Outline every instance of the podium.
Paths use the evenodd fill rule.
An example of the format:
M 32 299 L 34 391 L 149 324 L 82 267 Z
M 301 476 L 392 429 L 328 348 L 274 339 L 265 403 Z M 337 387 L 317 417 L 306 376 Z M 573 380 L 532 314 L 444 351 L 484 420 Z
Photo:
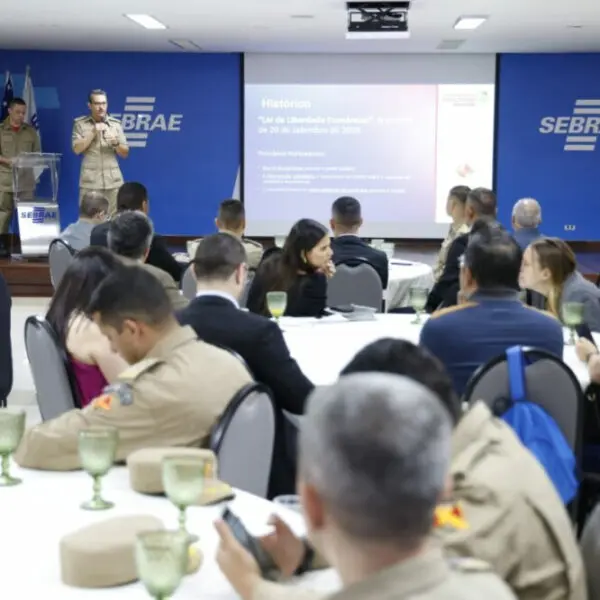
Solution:
M 12 173 L 13 177 L 13 191 L 18 223 L 21 246 L 21 256 L 48 256 L 50 242 L 59 236 L 60 232 L 59 210 L 57 201 L 58 183 L 58 177 L 61 155 L 52 153 L 22 153 L 14 160 Z

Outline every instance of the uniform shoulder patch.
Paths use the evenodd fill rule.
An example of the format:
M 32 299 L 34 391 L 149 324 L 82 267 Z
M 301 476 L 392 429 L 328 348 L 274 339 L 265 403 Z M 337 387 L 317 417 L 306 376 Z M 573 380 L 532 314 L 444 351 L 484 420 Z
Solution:
M 164 362 L 162 359 L 156 358 L 147 358 L 130 366 L 118 376 L 119 382 L 126 383 L 132 383 L 145 373 L 153 369 L 155 366 Z
M 456 558 L 448 559 L 448 563 L 453 570 L 464 573 L 482 573 L 491 572 L 492 570 L 491 566 L 485 561 L 469 557 L 458 557 Z
M 109 410 L 112 408 L 113 402 L 118 401 L 121 406 L 129 406 L 133 404 L 133 387 L 128 383 L 118 383 L 105 387 L 103 391 L 105 395 L 100 398 L 109 398 L 108 406 L 98 406 Z
M 434 514 L 434 527 L 439 528 L 448 528 L 464 530 L 464 529 L 468 529 L 469 526 L 460 504 L 445 504 L 437 507 Z
M 475 302 L 467 302 L 462 304 L 461 304 L 440 309 L 434 312 L 430 317 L 430 319 L 433 319 L 441 317 L 445 315 L 454 313 L 469 308 L 479 305 Z

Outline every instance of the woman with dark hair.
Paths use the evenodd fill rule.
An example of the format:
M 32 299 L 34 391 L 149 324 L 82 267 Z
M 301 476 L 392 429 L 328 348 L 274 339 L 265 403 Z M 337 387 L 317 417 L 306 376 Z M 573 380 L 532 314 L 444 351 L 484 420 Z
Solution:
M 86 317 L 84 313 L 94 291 L 108 275 L 121 266 L 120 261 L 108 250 L 98 247 L 89 247 L 76 254 L 60 282 L 49 307 L 46 318 L 54 330 L 61 344 L 68 354 L 79 390 L 82 407 L 100 394 L 106 385 L 115 381 L 118 375 L 127 367 L 127 363 L 117 354 L 112 351 L 109 342 L 95 323 Z
M 326 306 L 327 288 L 327 281 L 334 273 L 329 233 L 323 225 L 311 219 L 302 219 L 293 225 L 282 250 L 267 253 L 257 270 L 249 294 L 247 304 L 250 311 L 269 316 L 266 300 L 266 294 L 271 291 L 287 291 L 287 303 L 285 315 L 298 317 L 303 316 L 313 317 L 322 315 Z
M 562 304 L 566 302 L 578 302 L 584 304 L 584 322 L 594 331 L 600 332 L 600 290 L 591 282 L 586 279 L 577 270 L 576 258 L 572 250 L 563 240 L 556 238 L 546 238 L 542 237 L 531 243 L 524 253 L 520 277 L 520 284 L 523 289 L 530 289 L 541 294 L 547 298 L 547 307 L 550 312 L 560 319 Z

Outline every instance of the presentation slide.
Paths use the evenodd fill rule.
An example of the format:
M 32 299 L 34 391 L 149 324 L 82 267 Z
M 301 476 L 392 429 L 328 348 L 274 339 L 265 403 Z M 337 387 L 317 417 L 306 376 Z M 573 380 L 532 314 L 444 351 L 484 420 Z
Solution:
M 493 83 L 360 85 L 286 84 L 247 84 L 245 88 L 244 193 L 249 235 L 285 235 L 293 222 L 306 216 L 325 223 L 329 221 L 331 203 L 340 196 L 354 196 L 361 201 L 365 223 L 361 234 L 367 237 L 442 237 L 448 226 L 446 203 L 449 189 L 457 185 L 491 187 L 493 178 L 493 156 L 495 93 Z

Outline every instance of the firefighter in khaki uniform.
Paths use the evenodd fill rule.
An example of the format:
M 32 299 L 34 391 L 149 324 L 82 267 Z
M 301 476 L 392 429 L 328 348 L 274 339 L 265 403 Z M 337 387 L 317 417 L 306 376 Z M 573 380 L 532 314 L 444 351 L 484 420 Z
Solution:
M 229 352 L 198 340 L 192 328 L 180 326 L 174 317 L 171 303 L 161 283 L 153 274 L 136 267 L 121 267 L 104 280 L 93 296 L 89 308 L 91 315 L 111 342 L 111 346 L 131 365 L 118 378 L 118 382 L 106 389 L 104 394 L 82 409 L 74 409 L 30 429 L 25 434 L 15 455 L 15 460 L 21 467 L 61 471 L 79 469 L 78 438 L 80 430 L 91 427 L 115 427 L 120 437 L 115 461 L 122 462 L 134 451 L 149 447 L 207 447 L 213 427 L 237 392 L 252 381 L 246 367 Z
M 80 190 L 80 203 L 83 194 L 89 191 L 97 191 L 104 195 L 109 201 L 109 213 L 113 214 L 116 210 L 116 199 L 118 190 L 123 183 L 123 178 L 119 165 L 117 157 L 128 158 L 129 148 L 120 122 L 107 114 L 107 97 L 105 92 L 101 90 L 93 90 L 89 95 L 89 102 L 90 114 L 75 119 L 72 134 L 72 148 L 76 155 L 83 154 L 79 184 Z
M 40 140 L 35 128 L 25 123 L 26 105 L 22 99 L 14 98 L 9 105 L 8 111 L 9 115 L 0 126 L 0 233 L 7 233 L 12 218 L 14 207 L 14 196 L 12 170 L 13 161 L 20 153 L 41 152 Z M 28 190 L 21 189 L 22 195 L 26 194 Z

